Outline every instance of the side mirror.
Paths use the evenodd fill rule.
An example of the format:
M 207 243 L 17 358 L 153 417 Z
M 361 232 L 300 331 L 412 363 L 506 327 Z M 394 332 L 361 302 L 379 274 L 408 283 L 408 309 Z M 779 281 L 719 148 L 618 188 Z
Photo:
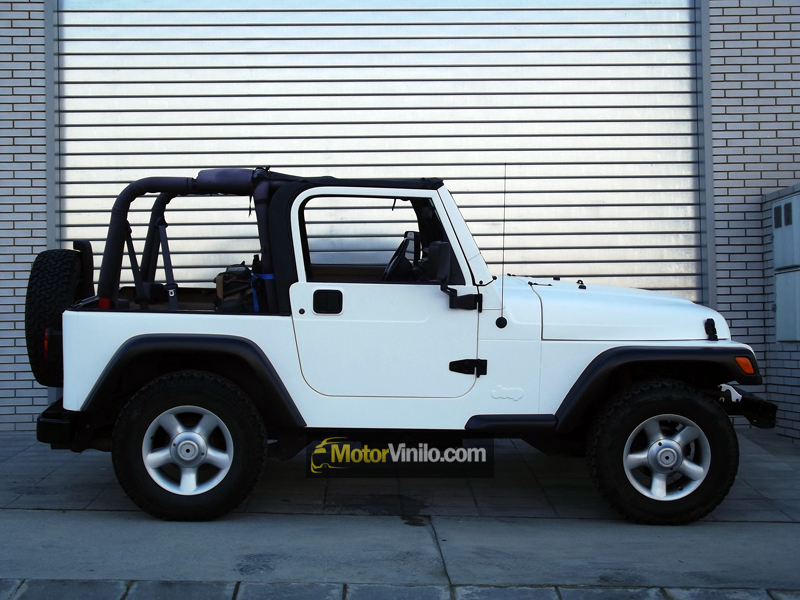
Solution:
M 445 241 L 439 241 L 430 243 L 428 251 L 429 257 L 428 259 L 432 266 L 431 270 L 435 275 L 435 280 L 439 283 L 444 291 L 447 287 L 450 271 L 451 249 L 450 244 Z

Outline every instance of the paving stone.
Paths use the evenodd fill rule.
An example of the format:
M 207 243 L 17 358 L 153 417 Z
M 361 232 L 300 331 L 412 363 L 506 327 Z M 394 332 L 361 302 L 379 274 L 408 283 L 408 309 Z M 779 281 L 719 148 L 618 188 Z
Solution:
M 272 500 L 254 499 L 250 499 L 245 507 L 244 512 L 251 513 L 293 514 L 322 514 L 324 507 L 320 504 L 308 504 L 288 503 Z
M 21 580 L 15 579 L 0 579 L 0 600 L 6 600 L 10 597 L 11 593 L 19 587 Z
M 800 521 L 800 500 L 777 500 L 770 502 L 773 506 L 787 515 L 795 521 Z
M 26 580 L 13 597 L 13 600 L 118 600 L 123 598 L 128 583 L 121 581 L 97 580 Z
M 7 506 L 18 499 L 20 495 L 18 494 L 8 492 L 0 491 L 0 508 L 3 508 Z
M 724 504 L 712 513 L 714 520 L 722 522 L 791 522 L 793 519 L 781 511 L 776 509 L 763 511 L 744 511 L 735 509 L 731 510 L 727 509 Z
M 764 590 L 750 589 L 718 589 L 693 588 L 689 589 L 673 588 L 664 589 L 668 600 L 771 600 L 770 595 Z
M 185 600 L 189 598 L 193 600 L 233 600 L 236 585 L 234 582 L 221 583 L 213 582 L 182 582 L 160 581 L 136 581 L 132 585 L 125 600 Z
M 659 588 L 583 588 L 559 587 L 560 596 L 562 600 L 664 600 L 664 596 Z
M 421 508 L 416 511 L 419 515 L 430 516 L 480 516 L 479 509 L 474 506 L 428 506 Z
M 737 477 L 736 481 L 725 499 L 763 499 L 763 496 L 749 484 L 743 480 Z
M 85 497 L 77 498 L 66 496 L 62 497 L 58 496 L 48 496 L 44 497 L 35 495 L 24 495 L 7 504 L 5 508 L 21 509 L 58 510 L 80 510 L 84 509 L 93 501 L 94 497 Z
M 291 584 L 241 583 L 236 599 L 240 600 L 341 600 L 343 596 L 343 584 Z
M 557 518 L 558 515 L 554 509 L 550 507 L 535 508 L 521 507 L 488 507 L 490 508 L 478 507 L 478 514 L 481 516 L 506 517 L 539 518 Z M 446 516 L 444 515 L 436 515 L 439 516 Z
M 482 508 L 541 508 L 551 508 L 551 504 L 544 495 L 533 497 L 526 497 L 515 495 L 511 496 L 496 497 L 482 496 L 476 498 L 478 506 Z
M 141 509 L 135 505 L 131 500 L 101 500 L 97 499 L 86 506 L 85 510 L 106 511 L 126 511 L 130 512 L 135 511 L 140 511 Z
M 355 585 L 347 585 L 345 600 L 450 600 L 451 596 L 448 586 L 407 586 L 385 585 Z
M 613 509 L 604 505 L 600 505 L 595 508 L 587 508 L 583 509 L 577 508 L 573 509 L 569 508 L 557 510 L 558 518 L 565 519 L 590 519 L 615 520 L 620 521 L 625 520 Z
M 555 588 L 551 587 L 529 587 L 519 586 L 505 587 L 483 586 L 464 586 L 455 588 L 455 596 L 456 600 L 558 600 L 558 595 Z

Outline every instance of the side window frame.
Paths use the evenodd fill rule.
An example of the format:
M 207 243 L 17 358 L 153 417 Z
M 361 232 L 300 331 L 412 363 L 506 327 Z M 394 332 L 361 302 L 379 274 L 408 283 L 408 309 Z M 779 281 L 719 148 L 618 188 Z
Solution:
M 293 243 L 296 260 L 298 281 L 306 283 L 321 283 L 316 281 L 309 281 L 307 269 L 310 259 L 305 221 L 303 212 L 308 201 L 316 197 L 344 197 L 385 198 L 389 200 L 396 198 L 418 198 L 430 201 L 436 212 L 441 227 L 452 248 L 452 263 L 460 272 L 460 281 L 451 285 L 462 285 L 471 278 L 467 276 L 470 272 L 468 264 L 457 241 L 457 237 L 447 216 L 440 198 L 435 191 L 406 189 L 333 187 L 315 187 L 301 193 L 294 201 L 291 212 L 291 223 Z M 375 281 L 362 283 L 393 284 L 401 282 L 388 282 Z M 419 225 L 419 215 L 414 212 Z M 424 285 L 428 282 L 420 282 Z

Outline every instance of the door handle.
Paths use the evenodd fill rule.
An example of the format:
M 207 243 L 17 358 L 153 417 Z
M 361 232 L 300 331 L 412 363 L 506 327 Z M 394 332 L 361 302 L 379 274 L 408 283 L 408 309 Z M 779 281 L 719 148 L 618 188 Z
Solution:
M 343 293 L 339 290 L 327 290 L 319 289 L 314 291 L 313 298 L 313 311 L 317 314 L 327 314 L 332 315 L 341 313 L 343 308 Z

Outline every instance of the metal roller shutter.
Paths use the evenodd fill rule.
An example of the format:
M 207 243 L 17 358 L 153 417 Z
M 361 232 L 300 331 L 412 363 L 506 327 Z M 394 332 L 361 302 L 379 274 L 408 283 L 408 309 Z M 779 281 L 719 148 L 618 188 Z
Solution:
M 61 239 L 90 238 L 100 253 L 114 196 L 130 181 L 152 175 L 192 175 L 202 168 L 267 166 L 294 174 L 352 176 L 437 176 L 446 180 L 494 272 L 500 272 L 503 189 L 506 203 L 506 272 L 555 275 L 675 292 L 698 301 L 701 293 L 694 49 L 694 9 L 691 0 L 587 0 L 484 3 L 478 0 L 386 1 L 364 9 L 345 2 L 229 0 L 222 9 L 218 2 L 61 0 L 59 10 L 59 44 Z M 254 251 L 254 216 L 248 217 L 246 198 L 173 200 L 170 234 L 179 281 L 209 282 L 224 265 L 247 260 Z M 140 201 L 131 218 L 139 250 L 149 207 Z

